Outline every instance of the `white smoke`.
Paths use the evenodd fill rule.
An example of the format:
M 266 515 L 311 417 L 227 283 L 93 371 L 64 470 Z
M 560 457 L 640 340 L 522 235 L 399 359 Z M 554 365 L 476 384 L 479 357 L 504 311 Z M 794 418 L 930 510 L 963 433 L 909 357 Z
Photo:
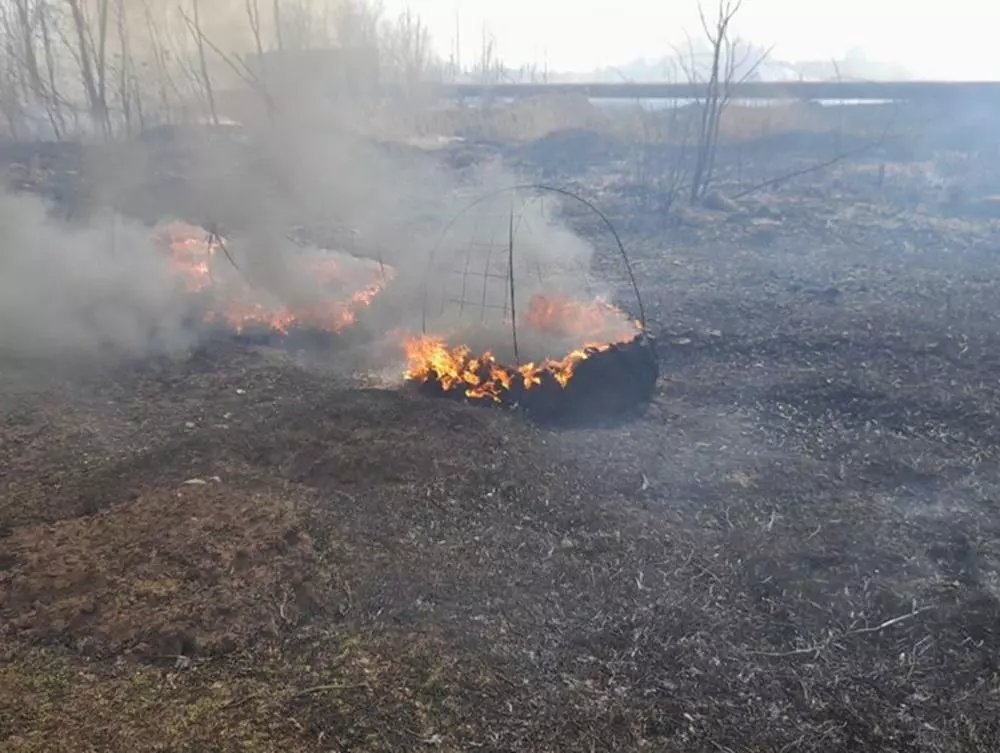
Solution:
M 176 279 L 170 275 L 165 255 L 154 247 L 147 228 L 108 216 L 107 222 L 76 229 L 49 217 L 45 203 L 36 196 L 1 194 L 0 199 L 0 354 L 7 356 L 48 357 L 59 355 L 134 354 L 148 351 L 152 347 L 181 347 L 191 340 L 185 325 L 185 301 L 177 295 Z

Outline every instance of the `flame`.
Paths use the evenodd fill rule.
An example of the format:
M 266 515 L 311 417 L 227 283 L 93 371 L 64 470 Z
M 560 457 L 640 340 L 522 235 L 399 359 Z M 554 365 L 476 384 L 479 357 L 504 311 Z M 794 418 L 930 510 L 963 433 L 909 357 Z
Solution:
M 613 342 L 629 340 L 636 335 L 635 327 L 641 327 L 638 322 L 629 322 L 621 310 L 601 298 L 588 302 L 579 301 L 560 294 L 548 295 L 536 295 L 531 298 L 525 320 L 529 327 L 539 332 L 561 336 L 580 336 L 591 339 L 609 340 Z
M 207 289 L 212 284 L 211 267 L 211 256 L 218 250 L 217 245 L 208 243 L 206 233 L 201 229 L 183 222 L 177 221 L 161 226 L 154 235 L 154 239 L 169 249 L 168 261 L 174 275 L 183 279 L 186 289 L 193 293 Z
M 598 353 L 611 349 L 614 345 L 630 341 L 641 333 L 639 322 L 630 322 L 619 309 L 602 300 L 586 303 L 559 296 L 536 295 L 531 300 L 524 321 L 529 328 L 540 333 L 587 337 L 611 333 L 609 338 L 599 342 L 589 341 L 560 358 L 549 358 L 512 367 L 500 364 L 490 350 L 477 357 L 467 345 L 449 346 L 441 336 L 422 335 L 405 338 L 403 345 L 408 365 L 404 376 L 407 380 L 435 383 L 445 392 L 461 389 L 468 398 L 502 402 L 504 395 L 518 389 L 530 390 L 543 384 L 548 376 L 564 389 L 568 385 L 580 363 Z
M 219 307 L 211 310 L 204 317 L 205 322 L 222 322 L 239 333 L 248 327 L 267 327 L 278 333 L 286 334 L 295 326 L 338 332 L 356 323 L 359 312 L 371 304 L 394 274 L 393 268 L 382 266 L 374 281 L 343 299 L 328 300 L 313 306 L 293 308 L 280 305 L 267 305 L 258 300 L 250 286 L 242 282 L 223 291 L 212 276 L 213 257 L 222 249 L 218 242 L 209 242 L 206 230 L 181 222 L 173 222 L 162 226 L 154 237 L 168 249 L 171 271 L 182 280 L 187 291 L 195 293 L 211 289 L 218 293 Z M 333 259 L 315 258 L 308 261 L 307 265 L 315 280 L 323 287 L 350 282 L 340 265 Z
M 249 326 L 266 326 L 281 334 L 287 334 L 292 327 L 305 327 L 334 332 L 338 332 L 356 323 L 359 311 L 370 304 L 382 288 L 382 284 L 372 284 L 368 288 L 355 292 L 347 301 L 331 301 L 318 306 L 293 310 L 286 307 L 269 307 L 262 304 L 237 301 L 230 301 L 223 309 L 210 311 L 204 319 L 208 322 L 221 321 L 239 333 Z
M 578 364 L 596 353 L 610 349 L 613 344 L 590 345 L 573 351 L 561 359 L 545 359 L 537 363 L 530 362 L 517 367 L 508 367 L 500 364 L 490 351 L 474 357 L 469 347 L 463 345 L 449 347 L 441 337 L 423 335 L 409 338 L 404 343 L 408 364 L 405 379 L 423 382 L 435 381 L 445 392 L 463 388 L 465 396 L 474 399 L 489 399 L 501 403 L 504 394 L 518 388 L 529 390 L 541 385 L 548 375 L 564 388 L 568 385 Z

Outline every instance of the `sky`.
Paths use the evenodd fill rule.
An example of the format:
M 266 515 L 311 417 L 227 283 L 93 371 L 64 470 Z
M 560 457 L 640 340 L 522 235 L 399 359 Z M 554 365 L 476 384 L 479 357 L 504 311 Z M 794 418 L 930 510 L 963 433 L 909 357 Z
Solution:
M 991 0 L 744 0 L 735 28 L 740 36 L 760 45 L 775 44 L 774 58 L 793 61 L 842 59 L 849 50 L 862 50 L 869 60 L 902 65 L 919 78 L 1000 80 L 1000 1 Z M 439 53 L 447 59 L 454 48 L 457 14 L 463 63 L 469 65 L 478 57 L 484 25 L 496 40 L 498 52 L 508 67 L 536 64 L 554 71 L 586 71 L 628 63 L 642 57 L 656 59 L 670 53 L 671 45 L 683 43 L 685 31 L 696 34 L 699 29 L 696 0 L 383 0 L 387 13 L 395 13 L 409 7 L 428 25 Z M 705 0 L 705 8 L 714 8 L 713 0 Z

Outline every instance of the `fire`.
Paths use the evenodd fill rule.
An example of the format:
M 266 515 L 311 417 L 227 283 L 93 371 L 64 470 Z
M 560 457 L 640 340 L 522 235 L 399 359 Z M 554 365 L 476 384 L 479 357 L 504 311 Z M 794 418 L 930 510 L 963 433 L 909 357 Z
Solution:
M 182 280 L 187 291 L 194 293 L 212 290 L 219 304 L 205 315 L 205 322 L 221 322 L 239 333 L 248 327 L 265 327 L 285 335 L 294 327 L 305 327 L 334 332 L 338 332 L 356 323 L 359 312 L 371 304 L 395 272 L 390 268 L 382 266 L 371 283 L 344 298 L 325 300 L 313 306 L 292 308 L 278 304 L 266 305 L 250 286 L 240 279 L 235 285 L 224 286 L 213 278 L 212 271 L 218 252 L 222 250 L 220 241 L 210 242 L 208 235 L 203 229 L 181 222 L 173 222 L 163 226 L 155 236 L 168 250 L 171 270 Z M 334 259 L 314 258 L 307 261 L 307 266 L 315 280 L 324 287 L 348 282 L 343 270 Z
M 198 292 L 206 289 L 212 284 L 211 267 L 212 256 L 218 249 L 217 244 L 210 244 L 204 231 L 194 226 L 179 221 L 164 225 L 154 235 L 154 239 L 169 249 L 169 263 L 173 273 L 184 280 L 185 287 L 190 292 Z
M 508 393 L 536 388 L 549 378 L 563 388 L 568 385 L 578 365 L 595 354 L 611 349 L 614 345 L 631 341 L 641 333 L 640 325 L 628 321 L 620 310 L 603 301 L 584 303 L 560 296 L 548 297 L 539 295 L 532 298 L 524 322 L 531 331 L 568 337 L 586 337 L 611 333 L 610 338 L 599 342 L 587 341 L 561 358 L 547 358 L 513 367 L 500 364 L 491 351 L 476 356 L 467 345 L 449 346 L 443 337 L 424 335 L 406 338 L 403 344 L 408 363 L 405 379 L 419 382 L 433 382 L 443 391 L 463 390 L 466 397 L 473 399 L 487 399 L 500 403 Z
M 516 367 L 507 367 L 499 363 L 493 354 L 488 351 L 480 356 L 473 356 L 468 346 L 449 347 L 440 337 L 424 335 L 407 339 L 404 344 L 409 366 L 405 374 L 405 379 L 423 382 L 435 380 L 444 392 L 463 388 L 465 396 L 474 399 L 489 399 L 501 403 L 504 394 L 516 389 L 529 390 L 542 384 L 545 377 L 550 376 L 562 387 L 566 387 L 579 363 L 597 353 L 611 348 L 613 344 L 591 345 L 573 351 L 561 359 L 545 359 L 537 363 L 532 362 Z
M 238 333 L 250 326 L 266 326 L 281 334 L 287 334 L 292 327 L 303 327 L 334 332 L 338 332 L 356 323 L 359 311 L 370 304 L 382 288 L 381 284 L 374 284 L 365 289 L 354 293 L 345 301 L 331 301 L 320 306 L 292 310 L 283 306 L 269 307 L 262 304 L 231 301 L 220 311 L 210 311 L 206 316 L 206 322 L 222 321 Z
M 582 302 L 563 295 L 534 295 L 529 302 L 529 309 L 525 318 L 528 326 L 539 332 L 562 336 L 579 336 L 615 341 L 624 341 L 633 338 L 636 334 L 635 328 L 640 325 L 628 321 L 620 310 L 600 297 L 592 302 Z

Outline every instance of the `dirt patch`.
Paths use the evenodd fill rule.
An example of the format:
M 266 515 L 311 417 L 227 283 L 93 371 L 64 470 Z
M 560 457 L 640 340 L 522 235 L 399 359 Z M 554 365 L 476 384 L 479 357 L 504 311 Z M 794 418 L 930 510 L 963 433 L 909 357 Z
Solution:
M 0 596 L 10 638 L 35 642 L 68 644 L 84 655 L 101 657 L 133 653 L 153 658 L 198 655 L 241 648 L 258 635 L 277 632 L 275 618 L 294 624 L 306 614 L 324 613 L 332 605 L 330 591 L 335 575 L 304 529 L 301 505 L 279 492 L 248 491 L 213 479 L 191 479 L 176 489 L 150 492 L 94 515 L 49 525 L 17 527 L 5 539 L 8 566 Z

